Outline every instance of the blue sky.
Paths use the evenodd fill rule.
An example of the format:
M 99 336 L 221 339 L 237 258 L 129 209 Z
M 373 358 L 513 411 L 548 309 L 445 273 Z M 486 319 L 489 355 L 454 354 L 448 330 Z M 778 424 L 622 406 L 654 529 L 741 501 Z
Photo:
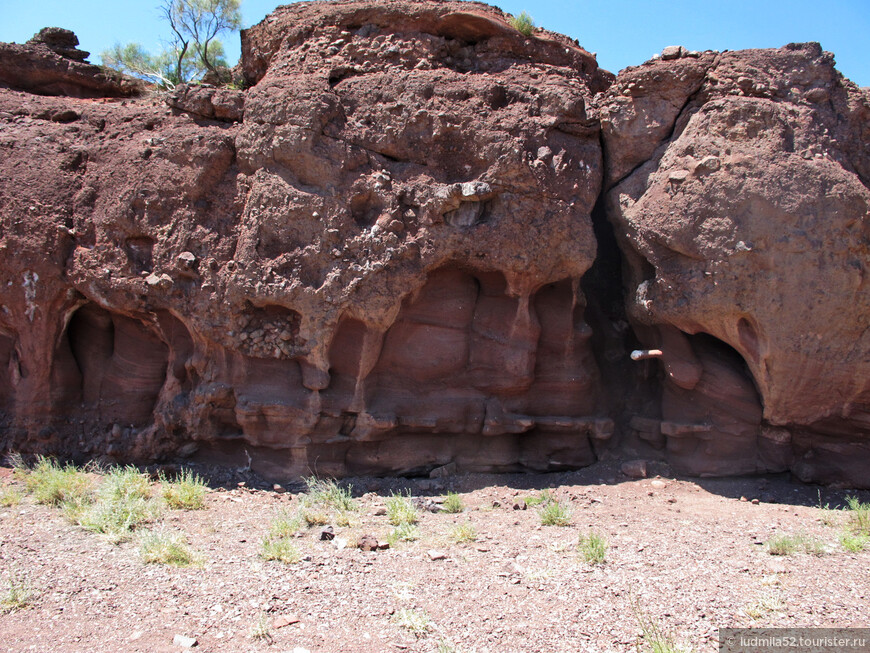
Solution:
M 615 72 L 626 66 L 641 63 L 667 45 L 680 44 L 692 49 L 731 50 L 760 47 L 778 47 L 790 42 L 819 41 L 825 49 L 835 53 L 838 70 L 861 86 L 870 86 L 870 0 L 754 0 L 501 0 L 497 5 L 512 14 L 527 10 L 538 25 L 577 38 L 583 47 L 598 54 L 599 65 Z M 51 25 L 72 29 L 79 37 L 82 49 L 92 52 L 91 62 L 99 63 L 98 54 L 116 42 L 137 41 L 150 50 L 158 50 L 168 31 L 158 13 L 159 0 L 124 0 L 113 2 L 100 0 L 0 0 L 0 41 L 24 42 L 42 27 Z M 242 10 L 245 27 L 257 23 L 278 4 L 273 0 L 242 0 Z M 224 40 L 229 60 L 235 63 L 240 53 L 238 33 Z

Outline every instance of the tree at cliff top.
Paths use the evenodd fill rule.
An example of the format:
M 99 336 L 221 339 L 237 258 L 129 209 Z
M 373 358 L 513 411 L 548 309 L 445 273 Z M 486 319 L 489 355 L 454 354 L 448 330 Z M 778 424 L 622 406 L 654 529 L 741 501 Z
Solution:
M 101 54 L 103 64 L 121 72 L 157 83 L 160 87 L 173 88 L 176 84 L 199 80 L 208 74 L 215 80 L 229 81 L 223 46 L 217 38 L 219 34 L 238 30 L 241 25 L 240 0 L 165 0 L 159 9 L 171 28 L 172 35 L 167 47 L 154 56 L 137 43 L 119 44 Z

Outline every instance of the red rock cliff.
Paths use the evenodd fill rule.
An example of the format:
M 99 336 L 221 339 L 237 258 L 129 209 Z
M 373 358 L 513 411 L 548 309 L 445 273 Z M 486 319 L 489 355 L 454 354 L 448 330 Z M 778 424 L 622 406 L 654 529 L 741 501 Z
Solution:
M 793 470 L 806 479 L 867 485 L 870 385 L 867 289 L 868 215 L 868 95 L 836 74 L 831 58 L 814 45 L 734 53 L 674 53 L 614 77 L 572 40 L 543 30 L 524 38 L 498 10 L 479 3 L 397 1 L 378 5 L 353 0 L 284 6 L 242 35 L 245 91 L 184 87 L 170 95 L 108 101 L 36 96 L 17 82 L 0 91 L 0 267 L 5 283 L 0 291 L 0 412 L 4 420 L 2 448 L 142 461 L 179 454 L 243 461 L 270 475 L 424 472 L 449 462 L 464 470 L 563 469 L 589 464 L 603 453 L 662 455 L 683 471 L 702 475 Z M 632 348 L 661 349 L 658 360 L 630 363 Z

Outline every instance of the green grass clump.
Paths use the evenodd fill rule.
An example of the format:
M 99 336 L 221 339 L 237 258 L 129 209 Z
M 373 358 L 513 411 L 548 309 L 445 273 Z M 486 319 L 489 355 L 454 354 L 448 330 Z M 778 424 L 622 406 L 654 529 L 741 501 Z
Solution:
M 71 500 L 80 500 L 90 495 L 93 485 L 92 479 L 86 474 L 69 464 L 62 466 L 52 459 L 40 456 L 36 464 L 25 476 L 25 485 L 27 489 L 38 503 L 56 506 Z
M 271 643 L 272 639 L 269 620 L 265 613 L 261 613 L 251 630 L 250 635 L 252 639 L 263 641 L 267 643 Z
M 856 497 L 847 497 L 847 506 L 848 510 L 847 517 L 847 528 L 854 533 L 858 535 L 862 535 L 870 537 L 870 503 L 863 503 Z
M 285 510 L 281 510 L 278 514 L 270 523 L 269 534 L 271 537 L 282 538 L 290 537 L 294 535 L 302 529 L 302 518 L 298 515 L 292 515 Z
M 452 492 L 448 492 L 445 500 L 442 506 L 442 511 L 444 512 L 453 514 L 460 513 L 464 510 L 464 504 L 462 498 L 456 493 Z
M 89 531 L 106 535 L 110 541 L 117 543 L 129 539 L 131 532 L 141 524 L 154 520 L 159 516 L 159 507 L 151 497 L 152 488 L 149 479 L 132 466 L 114 468 L 107 474 L 93 495 L 93 500 L 86 498 L 72 499 L 64 502 L 61 507 L 67 519 Z
M 410 632 L 416 636 L 420 637 L 426 634 L 432 629 L 432 625 L 431 621 L 425 612 L 406 608 L 402 608 L 393 614 L 393 622 L 399 627 Z
M 318 479 L 314 477 L 310 477 L 305 480 L 308 490 L 303 500 L 306 505 L 339 512 L 347 512 L 356 510 L 357 506 L 356 502 L 352 497 L 352 486 L 342 487 L 333 480 Z
M 753 620 L 759 620 L 773 613 L 784 611 L 785 605 L 781 598 L 771 594 L 767 594 L 762 596 L 755 601 L 744 608 L 745 614 Z
M 606 539 L 592 530 L 586 535 L 580 535 L 578 543 L 578 551 L 586 563 L 591 565 L 602 564 L 605 562 L 608 545 Z
M 198 475 L 188 469 L 183 469 L 179 475 L 171 482 L 161 475 L 161 493 L 164 500 L 171 509 L 198 510 L 205 507 L 205 496 L 207 489 L 205 481 Z
M 452 527 L 448 536 L 452 541 L 458 544 L 473 542 L 477 540 L 477 533 L 475 528 L 469 521 Z
M 395 526 L 406 524 L 416 524 L 419 518 L 417 510 L 409 496 L 393 493 L 386 501 L 386 510 L 389 523 Z
M 271 536 L 264 538 L 261 549 L 261 557 L 266 560 L 272 560 L 279 561 L 286 564 L 294 564 L 300 561 L 302 556 L 296 544 L 291 537 L 279 537 Z
M 23 498 L 23 494 L 15 488 L 9 487 L 3 487 L 0 491 L 0 507 L 13 507 L 19 505 Z
M 525 10 L 517 16 L 511 16 L 509 19 L 509 24 L 522 34 L 527 37 L 532 35 L 536 27 L 534 22 L 530 15 Z
M 183 535 L 179 533 L 171 533 L 161 530 L 144 533 L 140 541 L 140 553 L 144 562 L 150 564 L 162 564 L 179 567 L 184 567 L 199 563 L 198 558 L 187 543 Z
M 800 552 L 815 555 L 822 555 L 825 551 L 824 544 L 816 538 L 802 533 L 791 535 L 778 535 L 773 537 L 766 543 L 768 551 L 771 555 L 778 555 L 785 556 Z
M 534 507 L 550 503 L 554 500 L 549 490 L 542 490 L 538 495 L 530 496 L 522 498 L 527 507 Z
M 653 653 L 690 653 L 692 649 L 686 648 L 679 644 L 673 632 L 660 625 L 651 617 L 643 613 L 635 606 L 634 611 L 642 633 L 636 647 L 638 651 L 644 650 Z
M 408 523 L 403 523 L 393 528 L 387 539 L 391 546 L 394 546 L 400 542 L 409 542 L 418 540 L 420 536 L 419 529 L 416 525 Z
M 855 535 L 848 533 L 843 533 L 840 537 L 840 542 L 844 550 L 853 553 L 861 553 L 870 543 L 870 537 L 863 535 Z
M 13 571 L 9 575 L 0 594 L 0 613 L 13 612 L 28 606 L 32 600 L 33 594 L 27 582 L 21 578 Z
M 553 501 L 544 505 L 540 511 L 541 524 L 545 526 L 568 526 L 571 522 L 571 516 L 570 511 L 557 501 Z
M 308 527 L 328 525 L 329 516 L 326 512 L 320 509 L 312 507 L 304 507 L 300 509 L 299 515 Z

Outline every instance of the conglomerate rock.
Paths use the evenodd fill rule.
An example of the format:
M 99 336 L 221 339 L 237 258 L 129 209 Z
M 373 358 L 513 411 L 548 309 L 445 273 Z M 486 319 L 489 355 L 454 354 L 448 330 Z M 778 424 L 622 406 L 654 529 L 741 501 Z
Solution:
M 0 90 L 0 271 L 0 337 L 2 448 L 142 462 L 172 455 L 192 455 L 255 468 L 266 474 L 426 473 L 442 465 L 457 470 L 563 469 L 589 464 L 601 455 L 663 456 L 679 470 L 702 475 L 793 470 L 806 479 L 866 486 L 868 461 L 867 219 L 867 95 L 836 74 L 830 57 L 813 44 L 766 51 L 688 53 L 681 47 L 615 78 L 571 39 L 541 30 L 526 38 L 497 10 L 477 2 L 347 1 L 285 5 L 242 35 L 244 91 L 184 86 L 163 97 L 100 101 Z M 661 361 L 629 362 L 633 347 L 655 350 L 638 356 Z

